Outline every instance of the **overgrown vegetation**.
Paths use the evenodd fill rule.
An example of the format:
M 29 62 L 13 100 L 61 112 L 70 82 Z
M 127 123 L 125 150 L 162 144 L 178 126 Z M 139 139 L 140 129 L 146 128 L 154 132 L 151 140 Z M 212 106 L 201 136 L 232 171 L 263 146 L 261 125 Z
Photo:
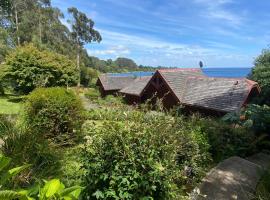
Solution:
M 199 115 L 184 116 L 175 111 L 170 112 L 163 110 L 159 104 L 152 106 L 147 104 L 136 107 L 125 105 L 121 97 L 109 96 L 102 98 L 96 89 L 90 89 L 84 94 L 86 89 L 77 89 L 69 90 L 62 88 L 81 84 L 85 86 L 93 85 L 100 72 L 147 71 L 153 71 L 152 67 L 138 66 L 132 59 L 124 58 L 102 60 L 88 55 L 83 44 L 101 41 L 101 35 L 94 28 L 94 22 L 83 13 L 75 8 L 70 8 L 72 32 L 62 22 L 66 20 L 58 8 L 52 7 L 50 0 L 6 0 L 0 2 L 0 148 L 1 152 L 0 161 L 0 199 L 78 199 L 80 194 L 82 199 L 184 199 L 205 174 L 208 169 L 223 159 L 236 155 L 244 157 L 264 149 L 269 151 L 270 97 L 270 50 L 265 50 L 256 60 L 250 78 L 258 82 L 262 90 L 261 95 L 251 104 L 240 113 L 229 114 L 222 120 L 203 117 Z M 267 173 L 258 187 L 258 198 L 269 199 L 269 175 Z M 80 101 L 82 94 L 86 96 L 95 109 L 85 112 Z M 17 93 L 28 94 L 22 97 Z
M 83 193 L 83 198 L 108 199 L 141 199 L 145 198 L 162 199 L 177 199 L 184 196 L 186 191 L 193 187 L 203 174 L 211 160 L 208 151 L 209 146 L 206 137 L 199 127 L 189 127 L 182 119 L 159 113 L 152 113 L 146 114 L 142 111 L 104 110 L 100 113 L 98 113 L 89 116 L 90 121 L 85 124 L 86 143 L 84 151 L 84 167 L 87 173 L 86 174 L 85 182 L 87 186 Z
M 250 78 L 255 81 L 258 82 L 261 88 L 261 95 L 260 93 L 259 97 L 255 98 L 254 103 L 261 105 L 266 104 L 269 106 L 270 106 L 270 99 L 269 101 L 270 92 L 270 50 L 268 49 L 264 49 L 266 50 L 263 50 L 262 54 L 257 57 L 255 61 L 255 65 L 253 69 L 252 68 L 252 73 L 250 74 Z

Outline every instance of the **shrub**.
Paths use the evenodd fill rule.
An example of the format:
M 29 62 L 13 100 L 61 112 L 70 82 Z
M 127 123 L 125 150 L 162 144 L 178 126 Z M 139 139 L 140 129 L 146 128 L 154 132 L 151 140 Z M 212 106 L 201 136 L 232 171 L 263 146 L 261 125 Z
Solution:
M 78 136 L 81 126 L 83 122 L 83 109 L 81 101 L 74 93 L 63 88 L 39 88 L 34 91 L 30 94 L 28 98 L 25 106 L 26 114 L 26 120 L 27 124 L 31 127 L 33 131 L 38 133 L 42 135 L 46 138 L 53 140 L 55 142 L 61 142 L 62 145 L 70 143 L 72 138 L 76 138 Z
M 85 180 L 86 188 L 83 192 L 83 199 L 179 199 L 185 195 L 186 187 L 195 184 L 199 177 L 203 175 L 204 170 L 209 163 L 208 146 L 207 141 L 203 134 L 198 127 L 188 127 L 181 118 L 176 119 L 164 114 L 153 114 L 149 115 L 142 112 L 127 112 L 121 109 L 117 115 L 115 110 L 111 114 L 107 113 L 105 119 L 113 119 L 113 116 L 122 116 L 115 121 L 89 121 L 85 126 L 85 132 L 88 134 L 85 149 L 83 149 L 84 157 L 84 167 L 86 171 L 86 175 Z M 92 115 L 95 119 L 99 115 Z
M 22 47 L 18 47 L 7 56 L 5 62 L 5 74 L 4 78 L 10 80 L 11 84 L 17 92 L 26 94 L 30 92 L 37 87 L 51 87 L 60 86 L 75 85 L 78 79 L 78 74 L 75 63 L 64 56 L 59 54 L 44 50 L 45 51 L 41 51 L 37 49 L 37 48 L 30 44 Z
M 27 185 L 37 178 L 47 178 L 53 175 L 57 175 L 59 172 L 60 166 L 58 161 L 61 154 L 56 150 L 58 149 L 51 147 L 45 139 L 38 134 L 32 133 L 32 131 L 29 127 L 25 127 L 23 123 L 14 123 L 10 122 L 6 124 L 2 130 L 1 136 L 4 141 L 4 145 L 1 149 L 5 156 L 12 158 L 12 167 L 15 167 L 27 163 L 31 164 L 31 167 L 22 172 L 21 175 L 14 180 L 14 184 L 23 186 Z
M 243 121 L 246 126 L 252 129 L 257 133 L 268 133 L 269 135 L 270 123 L 270 106 L 264 105 L 265 106 L 253 105 L 249 105 L 247 109 L 245 110 L 243 114 L 244 118 Z
M 223 160 L 231 156 L 236 156 L 236 155 L 244 157 L 253 152 L 256 148 L 252 144 L 255 139 L 255 135 L 248 129 L 239 125 L 235 126 L 226 123 L 220 120 L 209 119 L 205 118 L 200 118 L 196 117 L 192 119 L 192 123 L 200 127 L 201 127 L 202 131 L 207 134 L 208 140 L 210 147 L 210 152 L 214 161 L 218 162 Z
M 270 49 L 266 49 L 256 58 L 255 62 L 255 66 L 252 70 L 252 73 L 250 74 L 250 78 L 253 80 L 258 82 L 262 90 L 260 95 L 258 97 L 254 98 L 253 102 L 261 105 L 266 104 L 270 106 L 270 99 L 269 101 L 270 92 Z

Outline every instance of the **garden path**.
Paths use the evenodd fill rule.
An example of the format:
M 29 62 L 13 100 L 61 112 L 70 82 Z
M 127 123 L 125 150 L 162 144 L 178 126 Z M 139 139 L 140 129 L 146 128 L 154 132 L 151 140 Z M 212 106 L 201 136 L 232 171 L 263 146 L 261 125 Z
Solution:
M 195 200 L 248 200 L 254 197 L 254 192 L 264 170 L 270 166 L 270 155 L 260 153 L 252 156 L 246 159 L 238 157 L 232 157 L 225 160 L 220 163 L 209 172 L 203 180 L 203 181 L 197 190 L 196 188 L 195 191 L 191 198 Z

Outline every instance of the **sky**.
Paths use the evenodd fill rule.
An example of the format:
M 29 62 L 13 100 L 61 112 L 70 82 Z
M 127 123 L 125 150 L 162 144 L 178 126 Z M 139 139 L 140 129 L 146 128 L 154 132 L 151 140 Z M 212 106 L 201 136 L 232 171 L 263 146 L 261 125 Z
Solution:
M 252 67 L 254 60 L 270 43 L 270 0 L 151 0 L 52 0 L 52 5 L 61 9 L 65 16 L 63 23 L 70 17 L 67 13 L 67 8 L 72 7 L 76 7 L 83 12 L 95 22 L 95 28 L 101 33 L 103 40 L 99 43 L 92 43 L 85 46 L 89 55 L 98 57 L 102 59 L 115 59 L 118 57 L 127 57 L 132 59 L 138 64 L 154 66 L 189 67 L 197 67 L 200 59 L 206 67 Z

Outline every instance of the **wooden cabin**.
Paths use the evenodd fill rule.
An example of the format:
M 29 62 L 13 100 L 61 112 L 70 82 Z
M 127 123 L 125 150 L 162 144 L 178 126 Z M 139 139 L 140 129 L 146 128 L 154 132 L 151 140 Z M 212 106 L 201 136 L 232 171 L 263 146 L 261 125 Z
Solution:
M 120 89 L 120 93 L 124 96 L 123 97 L 129 105 L 130 104 L 136 104 L 143 103 L 145 99 L 142 99 L 142 95 L 144 90 L 146 86 L 150 80 L 152 76 L 142 76 L 144 77 L 139 77 L 137 78 L 127 86 L 121 90 Z
M 165 108 L 169 109 L 178 105 L 184 105 L 187 111 L 197 111 L 211 115 L 223 115 L 230 112 L 234 112 L 238 111 L 249 102 L 252 98 L 260 93 L 260 89 L 258 83 L 244 78 L 216 78 L 206 77 L 200 69 L 167 69 L 165 70 L 157 70 L 146 86 L 141 94 L 142 101 L 151 98 L 153 103 L 156 103 L 157 98 L 162 99 L 162 102 Z
M 144 90 L 142 94 L 142 99 L 151 99 L 151 101 L 154 105 L 156 103 L 157 99 L 162 99 L 162 102 L 165 108 L 169 109 L 175 106 L 180 104 L 182 98 L 182 94 L 186 79 L 190 76 L 204 76 L 202 71 L 199 69 L 184 69 L 180 68 L 182 69 L 169 69 L 157 70 L 156 72 L 148 83 Z
M 135 77 L 133 76 L 120 76 L 108 74 L 104 74 L 100 75 L 96 83 L 96 85 L 99 89 L 101 96 L 104 97 L 108 95 L 115 95 L 122 89 L 128 85 L 135 80 Z
M 148 100 L 155 105 L 158 99 L 161 99 L 164 107 L 168 109 L 178 105 L 184 105 L 187 112 L 200 112 L 209 115 L 223 115 L 230 112 L 237 112 L 244 106 L 254 97 L 260 93 L 260 89 L 258 83 L 244 78 L 218 78 L 208 77 L 204 75 L 201 69 L 183 68 L 176 69 L 164 69 L 156 71 L 153 76 L 138 77 L 138 78 L 131 76 L 126 77 L 105 75 L 100 76 L 97 82 L 102 96 L 118 93 L 122 94 L 128 104 L 136 104 L 143 103 Z

